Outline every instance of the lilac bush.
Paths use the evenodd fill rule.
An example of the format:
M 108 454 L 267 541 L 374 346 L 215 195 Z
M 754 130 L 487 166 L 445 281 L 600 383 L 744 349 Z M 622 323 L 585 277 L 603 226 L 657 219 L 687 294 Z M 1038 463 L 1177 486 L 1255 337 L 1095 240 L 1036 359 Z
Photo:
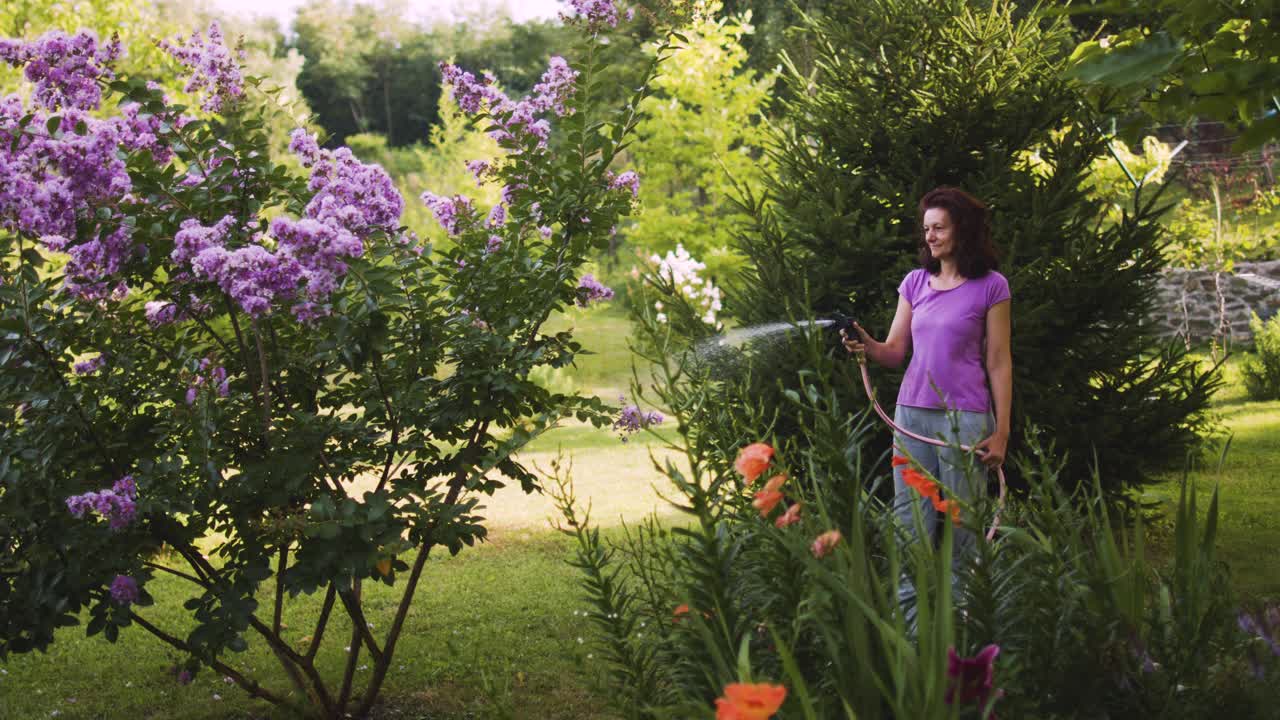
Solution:
M 567 416 L 608 426 L 617 412 L 597 398 L 550 392 L 529 379 L 538 366 L 563 367 L 582 349 L 569 332 L 543 333 L 543 322 L 557 311 L 611 294 L 581 267 L 634 205 L 631 180 L 618 182 L 607 171 L 635 125 L 635 113 L 658 61 L 634 80 L 638 91 L 622 109 L 606 108 L 591 87 L 608 60 L 600 37 L 622 10 L 601 2 L 584 5 L 582 47 L 554 58 L 530 96 L 513 100 L 462 68 L 445 67 L 445 76 L 460 103 L 499 139 L 500 156 L 472 159 L 471 170 L 504 186 L 500 205 L 480 210 L 469 197 L 421 197 L 455 240 L 446 251 L 424 246 L 399 224 L 404 203 L 385 171 L 298 128 L 288 146 L 306 172 L 300 175 L 271 155 L 264 119 L 276 106 L 238 66 L 238 53 L 215 27 L 161 44 L 173 57 L 170 72 L 187 75 L 198 106 L 182 106 L 147 78 L 116 76 L 117 45 L 86 34 L 0 41 L 0 60 L 23 67 L 33 92 L 0 98 L 0 567 L 0 656 L 47 648 L 57 630 L 88 614 L 87 632 L 115 640 L 122 629 L 141 628 L 178 650 L 185 679 L 207 667 L 259 698 L 320 717 L 365 716 L 377 700 L 429 553 L 460 550 L 486 538 L 479 500 L 511 482 L 532 493 L 540 481 L 515 455 L 529 441 Z M 159 572 L 189 584 L 190 633 L 174 631 L 149 613 L 148 583 Z M 266 687 L 234 659 L 251 638 L 267 643 L 284 668 L 293 688 Z M 285 603 L 304 592 L 325 598 L 306 647 L 291 644 L 280 623 Z M 365 620 L 360 587 L 370 581 L 404 588 L 392 622 L 378 636 Z M 353 636 L 325 643 L 325 630 L 334 611 L 350 616 Z M 317 670 L 319 652 L 340 654 L 346 667 L 340 683 Z M 351 678 L 362 662 L 370 667 L 362 687 Z

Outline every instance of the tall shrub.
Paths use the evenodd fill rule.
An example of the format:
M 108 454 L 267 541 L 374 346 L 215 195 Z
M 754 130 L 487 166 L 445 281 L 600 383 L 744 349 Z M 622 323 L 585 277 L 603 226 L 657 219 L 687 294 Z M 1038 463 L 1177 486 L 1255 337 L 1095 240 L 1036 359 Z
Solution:
M 730 251 L 733 225 L 742 221 L 740 210 L 731 202 L 734 183 L 757 189 L 768 161 L 761 156 L 766 134 L 763 116 L 776 73 L 759 74 L 744 67 L 748 56 L 741 42 L 751 33 L 750 14 L 721 17 L 719 2 L 700 2 L 660 75 L 655 80 L 655 93 L 640 107 L 643 115 L 631 151 L 644 182 L 638 186 L 643 211 L 622 230 L 626 243 L 645 255 L 669 253 L 681 245 L 708 265 L 711 276 L 721 276 L 741 262 Z
M 1089 193 L 1091 164 L 1105 151 L 1105 138 L 1059 71 L 1070 43 L 1065 25 L 1016 12 L 1012 3 L 904 0 L 843 1 L 839 8 L 806 22 L 819 56 L 813 75 L 800 74 L 789 64 L 785 80 L 792 90 L 782 107 L 787 119 L 773 139 L 771 155 L 777 166 L 762 194 L 745 198 L 755 220 L 738 241 L 751 264 L 728 293 L 728 309 L 745 325 L 842 310 L 855 314 L 874 335 L 886 335 L 901 277 L 917 263 L 917 198 L 936 185 L 959 185 L 987 201 L 992 209 L 994 239 L 1003 250 L 1001 269 L 1009 278 L 1013 295 L 1014 451 L 1026 445 L 1018 434 L 1026 417 L 1053 433 L 1075 477 L 1088 477 L 1087 466 L 1099 461 L 1108 493 L 1140 480 L 1148 470 L 1182 458 L 1207 427 L 1206 410 L 1217 373 L 1201 371 L 1176 348 L 1158 344 L 1147 320 L 1163 244 L 1160 189 L 1137 192 L 1121 216 L 1106 222 L 1108 205 Z M 763 385 L 791 374 L 772 369 L 762 375 Z M 794 352 L 779 356 L 783 368 Z
M 592 3 L 578 20 L 587 38 L 571 63 L 556 56 L 530 96 L 514 100 L 459 67 L 442 68 L 461 107 L 489 127 L 502 151 L 475 167 L 505 188 L 501 206 L 483 214 L 463 195 L 423 197 L 454 239 L 445 252 L 418 245 L 399 225 L 404 202 L 381 167 L 360 163 L 347 148 L 324 150 L 300 128 L 289 145 L 309 174 L 300 178 L 272 159 L 261 115 L 270 109 L 215 28 L 166 46 L 203 101 L 199 110 L 174 104 L 144 77 L 117 77 L 111 68 L 119 47 L 85 35 L 0 41 L 0 59 L 27 67 L 31 101 L 13 94 L 0 101 L 0 577 L 0 657 L 47 648 L 58 629 L 88 619 L 87 632 L 114 641 L 123 630 L 144 629 L 181 653 L 184 678 L 207 666 L 261 699 L 325 718 L 364 716 L 378 699 L 429 553 L 459 552 L 487 535 L 476 503 L 508 482 L 534 492 L 538 481 L 512 454 L 567 414 L 600 424 L 612 419 L 599 399 L 549 392 L 529 377 L 536 368 L 569 364 L 581 348 L 569 333 L 540 330 L 550 313 L 609 295 L 579 268 L 633 204 L 631 191 L 610 182 L 605 169 L 630 133 L 653 66 L 639 74 L 628 109 L 601 107 L 593 90 L 608 48 L 602 37 L 620 14 L 610 3 Z M 189 633 L 165 624 L 152 611 L 148 583 L 159 572 L 182 578 L 190 592 L 173 600 L 190 616 Z M 252 639 L 270 646 L 294 688 L 266 687 L 233 657 Z M 390 628 L 377 631 L 366 622 L 361 587 L 374 582 L 403 587 Z M 301 593 L 325 596 L 305 647 L 283 631 L 282 608 Z M 325 677 L 316 667 L 320 652 L 342 656 L 342 678 Z M 336 640 L 325 629 L 347 615 L 353 634 Z

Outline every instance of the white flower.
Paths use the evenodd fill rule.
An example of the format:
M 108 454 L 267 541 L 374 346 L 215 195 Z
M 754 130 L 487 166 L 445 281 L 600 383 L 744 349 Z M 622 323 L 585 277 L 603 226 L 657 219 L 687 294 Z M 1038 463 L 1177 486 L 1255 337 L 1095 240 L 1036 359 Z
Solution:
M 656 314 L 655 319 L 658 323 L 667 323 L 667 315 L 660 312 Z
M 219 694 L 215 693 L 213 694 L 212 695 L 212 700 L 216 701 L 220 701 L 222 698 Z

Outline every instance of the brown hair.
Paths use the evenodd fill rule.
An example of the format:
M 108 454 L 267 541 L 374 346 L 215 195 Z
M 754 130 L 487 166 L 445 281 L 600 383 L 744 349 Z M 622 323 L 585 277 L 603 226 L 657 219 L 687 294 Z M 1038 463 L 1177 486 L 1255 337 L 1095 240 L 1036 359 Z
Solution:
M 923 216 L 928 209 L 941 209 L 947 212 L 954 228 L 955 253 L 958 273 L 967 278 L 981 277 L 989 271 L 998 269 L 998 253 L 990 237 L 989 212 L 987 205 L 972 195 L 958 188 L 942 186 L 928 192 L 921 199 L 919 205 L 919 223 L 921 230 L 919 244 L 919 263 L 932 274 L 938 273 L 942 265 L 933 257 L 923 235 Z

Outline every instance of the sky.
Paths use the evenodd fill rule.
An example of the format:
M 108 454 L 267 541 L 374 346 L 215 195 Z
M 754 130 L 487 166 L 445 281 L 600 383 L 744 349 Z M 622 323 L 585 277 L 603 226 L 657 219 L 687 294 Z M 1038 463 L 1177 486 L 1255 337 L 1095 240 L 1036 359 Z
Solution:
M 472 15 L 482 8 L 506 8 L 507 13 L 518 22 L 539 18 L 546 19 L 555 18 L 565 4 L 559 0 L 403 0 L 409 8 L 409 20 L 458 18 L 462 12 Z M 278 19 L 283 27 L 289 27 L 296 8 L 303 4 L 304 0 L 210 0 L 211 6 L 229 15 L 247 18 L 257 15 L 264 15 Z

